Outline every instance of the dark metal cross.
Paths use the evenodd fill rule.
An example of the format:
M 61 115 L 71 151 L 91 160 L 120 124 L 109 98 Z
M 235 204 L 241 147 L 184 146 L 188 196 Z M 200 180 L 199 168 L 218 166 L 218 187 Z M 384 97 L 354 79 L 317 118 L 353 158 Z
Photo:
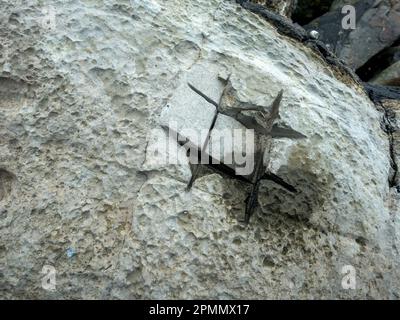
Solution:
M 253 129 L 257 135 L 262 135 L 270 137 L 280 137 L 303 138 L 303 135 L 291 129 L 281 128 L 277 126 L 273 126 L 273 122 L 279 115 L 279 109 L 283 94 L 283 90 L 281 90 L 273 102 L 268 116 L 264 107 L 260 106 L 246 106 L 246 108 L 229 108 L 223 111 L 220 105 L 225 92 L 223 93 L 219 103 L 217 103 L 192 85 L 188 83 L 189 88 L 201 96 L 208 102 L 212 104 L 216 107 L 216 112 L 204 144 L 197 152 L 197 160 L 201 159 L 205 152 L 219 114 L 223 114 L 233 118 L 239 122 L 248 129 Z M 255 154 L 255 165 L 252 174 L 247 176 L 236 174 L 235 170 L 223 163 L 216 165 L 209 161 L 207 166 L 224 173 L 236 179 L 243 181 L 252 185 L 251 191 L 246 199 L 246 204 L 244 220 L 247 224 L 254 211 L 258 204 L 258 194 L 261 180 L 270 180 L 280 185 L 289 191 L 294 193 L 297 192 L 295 188 L 276 175 L 267 171 L 264 162 L 264 158 L 265 150 L 260 143 L 257 143 Z M 202 166 L 198 160 L 198 164 L 191 164 L 192 175 L 186 190 L 190 190 L 198 176 Z M 249 116 L 242 113 L 244 111 L 250 111 L 259 112 L 267 122 L 265 127 L 259 124 L 254 117 Z

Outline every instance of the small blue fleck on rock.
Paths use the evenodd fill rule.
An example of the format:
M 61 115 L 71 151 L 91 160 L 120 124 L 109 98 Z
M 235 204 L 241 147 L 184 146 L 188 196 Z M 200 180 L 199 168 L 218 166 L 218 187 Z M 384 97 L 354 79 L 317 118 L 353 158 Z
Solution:
M 74 249 L 72 248 L 68 248 L 66 252 L 68 258 L 72 258 L 76 253 Z

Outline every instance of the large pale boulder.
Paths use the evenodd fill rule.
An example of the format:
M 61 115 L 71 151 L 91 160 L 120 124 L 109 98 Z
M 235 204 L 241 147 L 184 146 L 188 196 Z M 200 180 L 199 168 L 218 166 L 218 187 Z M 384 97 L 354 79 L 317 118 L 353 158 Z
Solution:
M 279 34 L 270 23 L 243 9 L 234 1 L 216 0 L 64 1 L 54 6 L 52 1 L 2 1 L 0 32 L 2 40 L 0 64 L 0 298 L 398 298 L 400 286 L 399 271 L 399 231 L 397 193 L 388 186 L 391 169 L 390 139 L 380 125 L 383 116 L 353 79 L 337 72 L 305 45 Z M 274 138 L 269 151 L 268 167 L 298 189 L 293 195 L 271 181 L 262 183 L 259 198 L 260 205 L 248 225 L 241 224 L 249 185 L 233 178 L 211 171 L 198 178 L 190 192 L 185 189 L 191 173 L 185 151 L 169 138 L 162 123 L 164 117 L 175 117 L 165 109 L 177 106 L 177 115 L 196 113 L 202 118 L 208 115 L 197 96 L 180 95 L 182 87 L 191 81 L 198 81 L 203 90 L 220 90 L 205 83 L 210 75 L 214 77 L 230 75 L 235 104 L 269 107 L 279 91 L 284 90 L 278 124 L 305 134 L 306 139 Z M 356 272 L 356 289 L 342 287 L 343 272 L 350 264 Z M 55 291 L 42 285 L 48 269 L 50 265 L 56 272 Z M 192 70 L 208 65 L 204 82 L 191 78 Z M 165 161 L 166 153 L 174 162 Z

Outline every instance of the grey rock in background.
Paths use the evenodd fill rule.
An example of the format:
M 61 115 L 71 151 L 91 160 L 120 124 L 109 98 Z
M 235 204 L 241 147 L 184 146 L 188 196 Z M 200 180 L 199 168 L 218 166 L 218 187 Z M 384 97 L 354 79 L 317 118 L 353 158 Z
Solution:
M 388 69 L 393 65 L 400 61 L 400 47 L 396 42 L 393 46 L 385 49 L 376 55 L 372 58 L 363 66 L 357 71 L 360 77 L 365 81 L 372 81 L 372 82 L 378 78 L 382 78 L 382 83 L 388 83 L 392 82 L 397 79 L 389 74 L 385 75 L 387 69 Z
M 354 69 L 357 69 L 363 65 L 372 57 L 384 49 L 391 46 L 400 36 L 400 4 L 398 1 L 386 0 L 365 0 L 355 3 L 357 26 L 355 30 L 343 30 L 341 21 L 345 15 L 341 13 L 341 8 L 331 11 L 316 19 L 304 27 L 309 30 L 315 29 L 320 32 L 320 39 L 331 47 L 338 57 L 343 60 Z
M 400 86 L 400 61 L 398 61 L 380 73 L 375 77 L 371 80 L 372 83 L 384 85 L 393 85 Z
M 359 1 L 361 0 L 334 0 L 332 4 L 330 9 L 333 11 L 338 9 L 340 10 L 346 5 L 353 5 Z
M 334 71 L 307 47 L 278 33 L 269 23 L 242 9 L 232 1 L 216 0 L 168 0 L 110 0 L 85 2 L 74 0 L 53 5 L 52 1 L 3 1 L 0 16 L 2 47 L 0 54 L 0 78 L 2 86 L 0 101 L 0 294 L 1 298 L 290 298 L 398 298 L 400 286 L 399 267 L 399 222 L 397 193 L 389 188 L 390 162 L 389 139 L 380 127 L 381 115 L 359 85 Z M 237 216 L 243 213 L 247 186 L 235 180 L 214 173 L 198 178 L 191 192 L 185 192 L 185 178 L 191 173 L 178 146 L 179 165 L 157 165 L 159 143 L 153 129 L 163 138 L 158 120 L 163 108 L 182 84 L 182 77 L 197 64 L 208 64 L 212 70 L 221 70 L 241 76 L 232 78 L 240 101 L 268 107 L 281 88 L 285 89 L 279 122 L 307 135 L 307 139 L 297 141 L 280 139 L 271 148 L 271 166 L 300 191 L 294 196 L 271 182 L 263 183 L 259 197 L 260 205 L 249 225 L 238 223 Z M 342 267 L 351 264 L 357 271 L 357 290 L 344 290 L 341 285 Z M 47 291 L 41 286 L 43 265 L 52 265 L 56 270 L 56 291 Z M 64 252 L 73 247 L 75 254 L 70 260 Z

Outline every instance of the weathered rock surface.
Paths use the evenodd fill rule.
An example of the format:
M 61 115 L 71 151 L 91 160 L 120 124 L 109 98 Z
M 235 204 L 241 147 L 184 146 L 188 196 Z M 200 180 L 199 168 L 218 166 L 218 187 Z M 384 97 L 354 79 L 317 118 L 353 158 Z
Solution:
M 389 138 L 380 127 L 382 116 L 358 84 L 337 74 L 309 48 L 278 33 L 271 24 L 243 9 L 233 1 L 215 0 L 65 1 L 52 6 L 52 1 L 2 1 L 1 5 L 0 34 L 2 41 L 0 68 L 1 89 L 0 96 L 0 298 L 398 298 L 400 289 L 399 264 L 399 222 L 397 194 L 389 185 L 391 162 Z M 260 206 L 248 226 L 237 220 L 243 214 L 248 186 L 240 181 L 214 173 L 200 177 L 190 192 L 185 191 L 189 168 L 185 152 L 171 139 L 172 151 L 161 142 L 169 139 L 161 128 L 160 115 L 186 82 L 192 69 L 206 64 L 211 75 L 230 74 L 240 102 L 268 107 L 281 88 L 285 90 L 279 122 L 306 135 L 306 140 L 275 139 L 270 151 L 273 168 L 300 191 L 294 196 L 271 182 L 263 183 L 259 196 Z M 357 273 L 357 289 L 342 289 L 342 267 L 352 265 Z M 44 264 L 56 268 L 56 291 L 43 290 L 42 283 Z M 162 163 L 163 153 L 175 153 L 180 164 Z M 187 102 L 187 111 L 197 104 L 184 96 L 175 102 Z M 72 247 L 75 255 L 66 255 Z
M 295 9 L 297 4 L 297 0 L 237 0 L 238 3 L 249 2 L 250 2 L 262 5 L 278 14 L 288 17 L 292 17 L 291 16 Z
M 342 12 L 341 7 L 333 11 L 331 11 L 313 21 L 305 27 L 310 30 L 314 29 L 319 31 L 323 42 L 329 44 L 336 54 L 353 68 L 357 69 L 366 63 L 372 57 L 384 49 L 391 46 L 400 36 L 400 2 L 391 0 L 362 0 L 354 4 L 355 9 L 357 26 L 356 29 L 345 30 L 342 26 L 342 20 L 345 16 Z
M 396 187 L 400 190 L 400 175 L 399 171 L 400 161 L 400 100 L 383 100 L 381 105 L 385 108 L 387 117 L 387 124 L 390 137 L 391 147 L 393 174 L 391 178 L 392 182 L 391 184 Z
M 400 61 L 398 61 L 383 71 L 378 75 L 371 80 L 372 83 L 384 85 L 391 85 L 400 86 Z

